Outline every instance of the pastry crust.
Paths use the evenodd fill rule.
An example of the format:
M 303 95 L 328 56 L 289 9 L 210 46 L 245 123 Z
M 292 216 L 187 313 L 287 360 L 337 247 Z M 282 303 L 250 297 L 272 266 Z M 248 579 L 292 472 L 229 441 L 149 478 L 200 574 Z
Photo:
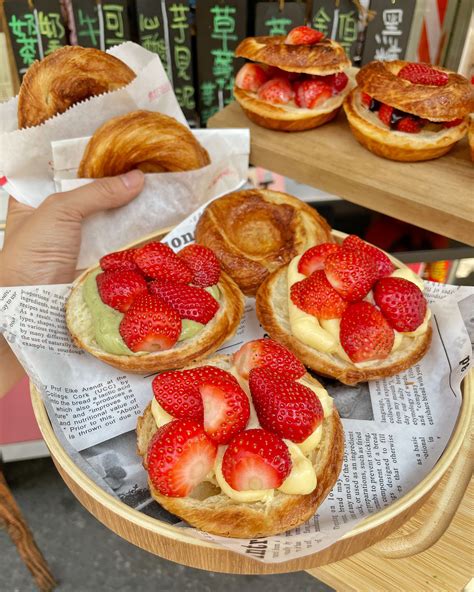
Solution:
M 118 89 L 130 83 L 137 76 L 128 66 L 116 57 L 94 48 L 84 48 L 77 46 L 65 46 L 55 51 L 40 61 L 36 61 L 27 71 L 24 77 L 20 88 L 18 100 L 18 121 L 19 129 L 38 125 L 57 114 L 62 113 L 75 104 L 91 97 Z
M 168 511 L 180 517 L 193 526 L 209 533 L 233 538 L 253 538 L 281 533 L 301 524 L 313 516 L 336 482 L 342 467 L 344 448 L 344 438 L 342 426 L 336 407 L 329 417 L 324 419 L 321 444 L 313 454 L 312 461 L 316 471 L 317 487 L 310 495 L 291 495 L 276 491 L 272 499 L 266 502 L 242 503 L 231 500 L 216 487 L 211 484 L 204 484 L 193 493 L 193 497 L 175 498 L 164 496 L 157 491 L 149 479 L 149 486 L 153 498 Z M 137 423 L 137 444 L 138 452 L 143 458 L 143 464 L 146 469 L 146 455 L 149 444 L 157 429 L 149 404 Z M 206 364 L 217 365 L 225 370 L 230 368 L 230 356 L 217 356 L 206 361 Z M 306 374 L 305 378 L 320 386 L 316 380 Z
M 474 94 L 468 80 L 462 76 L 439 66 L 430 66 L 434 69 L 447 73 L 449 77 L 447 85 L 438 86 L 415 84 L 398 77 L 398 72 L 410 62 L 396 60 L 389 62 L 374 61 L 362 67 L 356 76 L 357 84 L 361 90 L 377 100 L 403 111 L 433 121 L 449 121 L 466 117 L 474 108 Z
M 88 274 L 96 271 L 97 267 L 87 271 L 74 283 L 66 304 L 66 323 L 75 345 L 104 362 L 116 368 L 132 373 L 145 373 L 162 371 L 180 368 L 190 363 L 201 359 L 216 351 L 226 340 L 234 334 L 238 327 L 244 310 L 244 301 L 243 296 L 234 281 L 222 271 L 218 284 L 221 294 L 219 309 L 214 317 L 196 336 L 178 343 L 168 350 L 140 355 L 117 355 L 106 352 L 98 346 L 95 338 L 90 311 L 83 298 L 83 286 Z
M 142 110 L 138 110 L 111 119 L 98 128 L 88 143 L 78 170 L 78 178 L 97 178 L 122 174 L 139 167 L 144 173 L 177 172 L 193 170 L 209 165 L 210 161 L 207 151 L 202 147 L 188 128 L 171 117 L 160 113 Z
M 292 334 L 289 322 L 287 287 L 287 266 L 278 270 L 267 279 L 258 290 L 256 298 L 256 308 L 257 316 L 263 328 L 272 338 L 285 346 L 291 351 L 307 366 L 322 375 L 332 377 L 346 384 L 351 385 L 361 382 L 379 379 L 394 375 L 412 366 L 424 356 L 428 349 L 431 342 L 432 329 L 430 324 L 426 333 L 413 338 L 404 337 L 404 346 L 396 350 L 385 359 L 373 366 L 361 368 L 335 355 L 319 351 L 303 343 Z
M 474 114 L 471 114 L 469 121 L 468 138 L 470 149 L 471 160 L 474 162 Z
M 296 198 L 285 193 L 268 190 L 252 189 L 231 193 L 211 202 L 203 212 L 196 227 L 196 240 L 214 251 L 220 262 L 222 267 L 234 280 L 246 295 L 254 295 L 258 287 L 268 275 L 314 244 L 333 241 L 329 225 L 314 209 Z
M 465 135 L 467 128 L 467 121 L 461 124 L 430 135 L 404 133 L 389 129 L 376 124 L 363 117 L 360 106 L 360 89 L 356 88 L 347 96 L 343 106 L 354 137 L 366 148 L 379 156 L 393 160 L 409 162 L 422 161 L 437 158 L 445 154 Z

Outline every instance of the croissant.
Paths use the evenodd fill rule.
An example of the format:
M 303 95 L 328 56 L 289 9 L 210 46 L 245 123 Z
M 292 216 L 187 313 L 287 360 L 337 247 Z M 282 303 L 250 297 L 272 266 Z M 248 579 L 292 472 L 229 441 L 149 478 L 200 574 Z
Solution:
M 128 84 L 135 78 L 135 74 L 127 65 L 117 58 L 102 51 L 92 48 L 84 48 L 77 46 L 65 46 L 55 51 L 42 60 L 36 62 L 27 70 L 20 88 L 18 102 L 18 121 L 19 129 L 38 125 L 57 114 L 65 112 L 69 107 L 90 97 L 118 89 Z

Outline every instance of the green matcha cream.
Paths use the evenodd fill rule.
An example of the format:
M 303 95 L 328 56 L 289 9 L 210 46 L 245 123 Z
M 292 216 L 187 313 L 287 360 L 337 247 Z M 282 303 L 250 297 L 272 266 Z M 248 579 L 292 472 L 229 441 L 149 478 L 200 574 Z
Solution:
M 91 314 L 96 341 L 100 348 L 109 353 L 117 355 L 143 355 L 150 352 L 132 352 L 125 344 L 119 332 L 119 326 L 124 314 L 103 303 L 100 297 L 97 286 L 96 277 L 103 271 L 99 269 L 90 273 L 84 283 L 83 288 L 83 296 Z M 202 330 L 205 325 L 188 319 L 182 319 L 182 329 L 178 341 L 183 341 L 191 338 L 195 336 Z M 218 302 L 220 294 L 217 284 L 204 289 L 206 289 Z

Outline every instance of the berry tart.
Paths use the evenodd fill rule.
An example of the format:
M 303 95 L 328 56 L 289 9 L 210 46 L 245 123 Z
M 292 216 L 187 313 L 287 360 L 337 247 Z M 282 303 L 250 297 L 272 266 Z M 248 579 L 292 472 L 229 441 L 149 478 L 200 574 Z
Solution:
M 467 133 L 469 113 L 474 109 L 474 95 L 468 80 L 462 76 L 438 66 L 401 61 L 383 62 L 374 61 L 361 68 L 356 76 L 357 86 L 344 100 L 344 107 L 353 135 L 365 147 L 377 155 L 393 160 L 414 162 L 438 158 L 447 152 Z
M 261 324 L 271 337 L 285 345 L 306 365 L 320 374 L 333 377 L 348 385 L 394 375 L 410 367 L 422 358 L 428 349 L 431 341 L 430 311 L 423 293 L 423 281 L 407 267 L 395 268 L 391 259 L 382 251 L 351 234 L 340 244 L 328 243 L 313 247 L 270 276 L 258 290 L 256 300 L 257 315 Z
M 226 537 L 249 538 L 277 534 L 302 524 L 314 514 L 337 480 L 343 460 L 343 432 L 338 413 L 325 389 L 305 372 L 305 368 L 286 348 L 267 338 L 246 343 L 234 356 L 217 356 L 183 370 L 162 373 L 153 380 L 154 398 L 137 422 L 138 451 L 148 474 L 149 487 L 155 500 L 166 509 L 201 530 Z
M 252 61 L 244 65 L 237 74 L 235 81 L 234 96 L 250 120 L 263 127 L 284 131 L 300 131 L 315 128 L 329 121 L 335 117 L 345 97 L 353 85 L 346 71 L 351 64 L 342 47 L 334 41 L 326 37 L 320 32 L 302 25 L 290 31 L 287 36 L 274 36 L 252 37 L 244 39 L 236 49 L 235 55 Z
M 243 296 L 234 281 L 222 271 L 214 252 L 200 245 L 190 244 L 176 254 L 166 243 L 151 242 L 141 247 L 107 254 L 100 261 L 100 266 L 88 271 L 76 280 L 66 304 L 66 322 L 75 344 L 106 363 L 129 372 L 140 373 L 166 370 L 183 366 L 213 353 L 224 341 L 235 333 L 243 313 Z

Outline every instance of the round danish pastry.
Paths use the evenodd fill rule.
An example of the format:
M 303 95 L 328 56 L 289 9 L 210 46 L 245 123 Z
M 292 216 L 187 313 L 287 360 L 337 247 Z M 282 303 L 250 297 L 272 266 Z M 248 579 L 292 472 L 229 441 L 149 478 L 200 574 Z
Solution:
M 146 173 L 179 172 L 197 169 L 211 164 L 208 153 L 200 144 L 188 128 L 171 117 L 160 113 L 142 110 L 138 110 L 111 119 L 98 128 L 88 143 L 78 170 L 78 178 L 97 178 L 122 174 L 136 168 Z
M 61 114 L 73 105 L 90 97 L 118 89 L 130 83 L 135 77 L 135 73 L 124 63 L 116 57 L 94 48 L 85 48 L 78 46 L 65 46 L 55 51 L 40 61 L 36 61 L 27 71 L 24 77 L 20 88 L 18 100 L 18 121 L 19 129 L 38 125 L 57 114 Z
M 358 86 L 348 96 L 344 102 L 344 107 L 353 135 L 365 147 L 379 156 L 400 161 L 421 161 L 436 158 L 448 152 L 466 133 L 468 126 L 468 116 L 474 107 L 474 95 L 468 80 L 458 74 L 437 66 L 402 61 L 382 62 L 373 61 L 362 68 L 356 76 Z

